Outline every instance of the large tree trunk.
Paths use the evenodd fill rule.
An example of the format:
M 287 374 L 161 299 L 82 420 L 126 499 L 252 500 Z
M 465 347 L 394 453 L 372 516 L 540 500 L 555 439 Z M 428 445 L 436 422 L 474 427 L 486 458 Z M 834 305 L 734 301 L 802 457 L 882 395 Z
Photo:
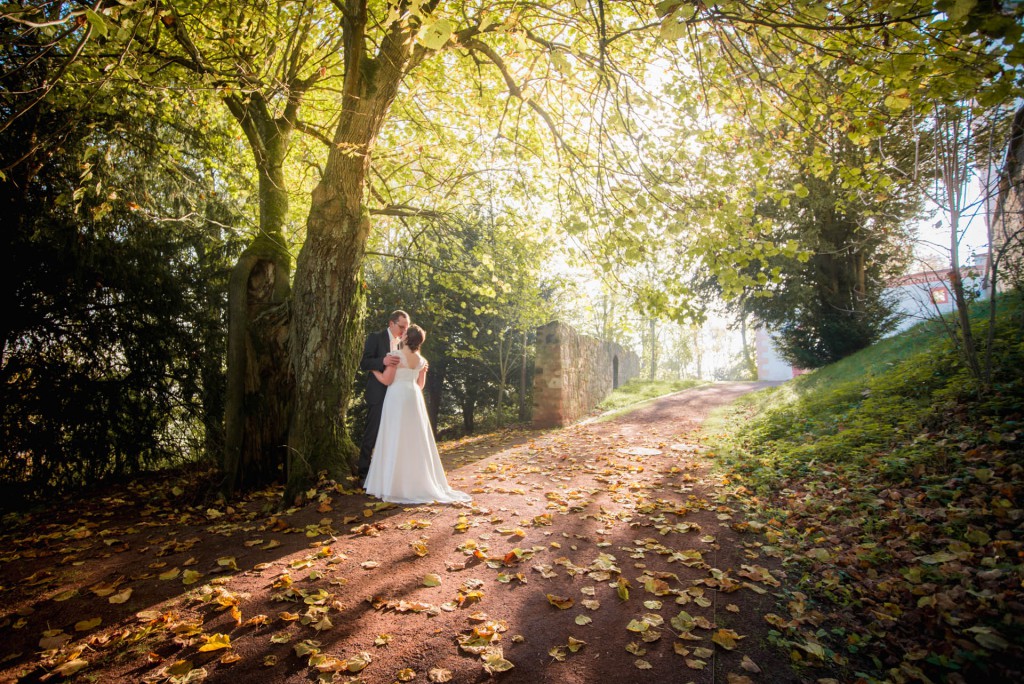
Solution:
M 393 102 L 414 43 L 409 24 L 396 21 L 380 45 L 378 57 L 372 60 L 363 54 L 363 28 L 366 13 L 346 15 L 346 68 L 343 106 L 322 179 L 313 192 L 305 242 L 297 260 L 291 323 L 291 353 L 295 384 L 295 403 L 289 432 L 287 502 L 297 500 L 322 471 L 335 480 L 349 475 L 357 449 L 347 431 L 346 415 L 361 342 L 359 338 L 364 303 L 361 268 L 371 224 L 363 202 L 372 149 Z
M 228 377 L 225 404 L 225 490 L 230 495 L 237 490 L 261 486 L 280 478 L 284 458 L 291 401 L 291 384 L 287 351 L 288 309 L 286 298 L 288 290 L 288 270 L 280 255 L 270 252 L 258 241 L 241 256 L 232 273 L 229 285 Z
M 237 262 L 230 276 L 228 296 L 228 352 L 224 439 L 224 488 L 229 496 L 239 489 L 255 488 L 282 479 L 292 398 L 292 381 L 288 359 L 288 338 L 291 259 L 283 233 L 290 205 L 284 171 L 298 99 L 294 98 L 284 118 L 274 118 L 258 94 L 254 92 L 246 101 L 229 96 L 225 102 L 245 133 L 252 151 L 259 178 L 259 233 Z

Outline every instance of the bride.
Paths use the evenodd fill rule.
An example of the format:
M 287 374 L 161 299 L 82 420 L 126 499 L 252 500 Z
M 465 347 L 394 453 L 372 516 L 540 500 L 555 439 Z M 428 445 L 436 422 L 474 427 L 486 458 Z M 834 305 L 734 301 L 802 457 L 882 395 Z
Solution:
M 381 423 L 364 487 L 367 493 L 389 502 L 400 503 L 450 503 L 471 501 L 470 496 L 449 486 L 432 433 L 422 392 L 425 382 L 428 363 L 418 352 L 425 338 L 424 330 L 416 325 L 410 325 L 407 329 L 403 346 L 399 348 L 400 361 L 397 366 L 389 366 L 383 371 L 371 371 L 388 389 L 383 403 Z

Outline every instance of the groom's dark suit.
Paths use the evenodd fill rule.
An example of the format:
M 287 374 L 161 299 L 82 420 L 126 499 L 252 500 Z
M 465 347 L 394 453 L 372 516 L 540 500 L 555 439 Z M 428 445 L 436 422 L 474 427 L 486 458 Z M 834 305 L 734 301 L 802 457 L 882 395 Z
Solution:
M 390 334 L 386 328 L 384 331 L 371 333 L 366 340 L 360 367 L 368 375 L 365 393 L 368 410 L 366 426 L 361 445 L 356 474 L 360 480 L 364 479 L 369 468 L 372 454 L 381 422 L 382 406 L 387 389 L 370 371 L 376 370 L 383 372 L 385 368 L 384 358 L 391 350 Z

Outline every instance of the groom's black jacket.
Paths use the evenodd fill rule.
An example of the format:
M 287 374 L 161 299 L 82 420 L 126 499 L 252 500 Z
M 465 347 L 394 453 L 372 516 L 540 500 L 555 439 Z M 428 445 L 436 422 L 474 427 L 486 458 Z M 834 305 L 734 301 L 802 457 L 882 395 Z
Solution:
M 378 380 L 371 371 L 375 370 L 383 372 L 385 368 L 384 358 L 390 351 L 390 338 L 387 329 L 383 331 L 371 333 L 366 340 L 363 355 L 359 367 L 368 374 L 366 389 L 366 400 L 368 404 L 375 404 L 383 402 L 387 387 Z

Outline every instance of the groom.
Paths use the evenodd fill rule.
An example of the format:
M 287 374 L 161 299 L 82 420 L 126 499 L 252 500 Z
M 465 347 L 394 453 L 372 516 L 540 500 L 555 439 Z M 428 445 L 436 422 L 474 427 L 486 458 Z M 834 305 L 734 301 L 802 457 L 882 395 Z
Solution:
M 368 374 L 365 397 L 368 408 L 367 421 L 355 474 L 360 483 L 365 480 L 370 464 L 381 421 L 382 407 L 387 388 L 370 371 L 375 370 L 383 372 L 386 366 L 399 364 L 399 358 L 388 353 L 396 350 L 410 323 L 409 315 L 401 310 L 396 310 L 390 315 L 386 330 L 372 333 L 367 337 L 359 368 Z

